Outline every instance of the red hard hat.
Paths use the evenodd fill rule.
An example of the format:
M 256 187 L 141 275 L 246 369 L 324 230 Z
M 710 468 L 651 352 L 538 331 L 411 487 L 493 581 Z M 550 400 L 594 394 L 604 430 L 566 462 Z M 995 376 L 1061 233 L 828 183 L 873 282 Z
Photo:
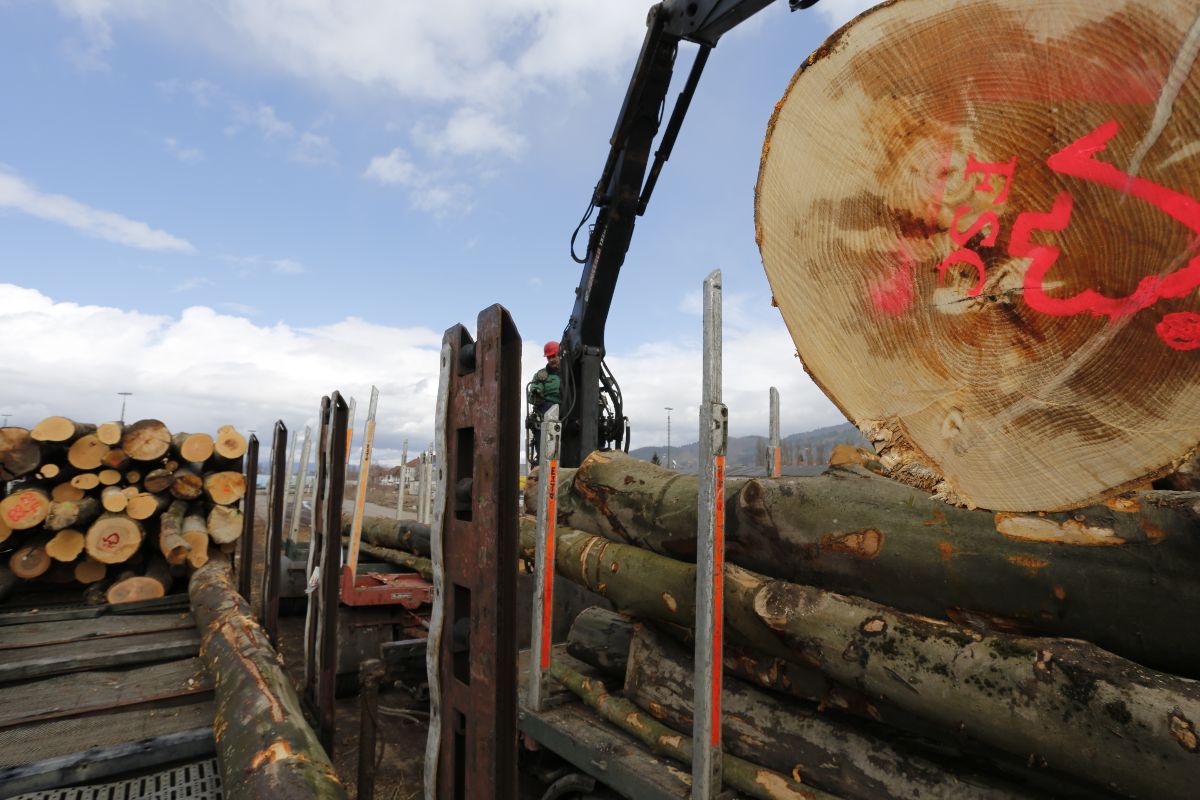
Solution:
M 557 357 L 559 350 L 559 343 L 556 341 L 550 341 L 545 344 L 544 349 L 544 356 L 547 358 Z

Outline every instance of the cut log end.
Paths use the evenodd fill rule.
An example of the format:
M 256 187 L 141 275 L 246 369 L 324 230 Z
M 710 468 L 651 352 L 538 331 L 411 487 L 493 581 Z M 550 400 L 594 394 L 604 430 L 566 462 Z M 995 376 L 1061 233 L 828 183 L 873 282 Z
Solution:
M 194 568 L 203 567 L 209 560 L 208 552 L 210 540 L 206 530 L 190 530 L 183 533 L 182 537 L 188 546 L 186 557 L 187 563 Z
M 173 443 L 177 452 L 184 461 L 200 464 L 211 458 L 214 452 L 214 441 L 211 435 L 203 433 L 192 434 L 180 433 L 173 436 Z
M 243 529 L 243 514 L 238 510 L 228 506 L 213 506 L 207 518 L 207 532 L 213 542 L 223 545 L 232 543 L 240 537 Z
M 118 446 L 123 436 L 124 428 L 122 422 L 107 422 L 97 426 L 95 433 L 99 440 L 103 443 L 112 447 Z
M 0 480 L 7 480 L 31 473 L 40 466 L 42 455 L 39 443 L 31 437 L 30 431 L 19 427 L 2 427 L 0 431 Z
M 89 557 L 75 564 L 74 569 L 74 578 L 79 582 L 85 584 L 94 584 L 104 579 L 107 572 L 107 566 L 103 563 Z
M 236 459 L 245 454 L 247 447 L 246 439 L 231 425 L 226 425 L 219 428 L 217 437 L 214 442 L 214 449 L 217 455 L 227 459 Z
M 37 441 L 56 443 L 64 443 L 73 441 L 96 430 L 96 426 L 84 423 L 79 423 L 62 416 L 51 416 L 40 421 L 31 431 L 32 438 Z
M 8 562 L 9 569 L 18 577 L 25 579 L 32 579 L 42 576 L 52 566 L 52 559 L 41 544 L 30 543 L 20 548 L 13 553 Z
M 123 563 L 136 553 L 144 537 L 141 525 L 135 520 L 123 514 L 110 514 L 104 515 L 91 526 L 86 535 L 85 547 L 89 556 L 105 564 Z
M 103 444 L 93 433 L 78 438 L 70 447 L 67 454 L 67 460 L 74 467 L 81 470 L 94 470 L 99 468 L 110 449 L 108 445 Z
M 152 578 L 141 576 L 134 576 L 119 581 L 111 585 L 106 592 L 106 599 L 111 604 L 117 604 L 141 601 L 160 598 L 166 595 L 162 583 Z
M 204 489 L 209 498 L 215 503 L 222 505 L 230 505 L 238 501 L 245 495 L 246 489 L 245 477 L 239 472 L 233 471 L 223 471 L 209 474 L 204 477 Z
M 85 544 L 85 537 L 81 532 L 70 528 L 61 530 L 46 544 L 45 549 L 50 557 L 61 562 L 73 562 L 83 552 Z
M 163 457 L 167 452 L 171 444 L 171 435 L 166 425 L 160 421 L 152 419 L 145 419 L 134 423 L 125 429 L 121 441 L 121 447 L 130 458 L 141 461 L 150 461 Z
M 0 518 L 11 530 L 25 530 L 35 527 L 44 521 L 49 512 L 50 504 L 50 496 L 41 489 L 31 488 L 17 491 L 0 501 Z

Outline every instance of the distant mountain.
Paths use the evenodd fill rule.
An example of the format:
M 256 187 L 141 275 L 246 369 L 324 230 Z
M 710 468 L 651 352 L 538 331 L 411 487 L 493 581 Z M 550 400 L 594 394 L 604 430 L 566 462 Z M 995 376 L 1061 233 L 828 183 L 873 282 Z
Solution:
M 826 464 L 832 447 L 841 443 L 872 449 L 868 440 L 850 422 L 789 435 L 781 439 L 782 461 L 784 465 Z M 727 461 L 729 467 L 743 467 L 764 466 L 767 438 L 762 436 L 731 437 L 728 444 Z M 684 445 L 672 444 L 670 456 L 677 470 L 685 472 L 695 472 L 698 468 L 699 442 Z M 656 453 L 665 467 L 667 454 L 665 444 L 638 448 L 630 451 L 630 455 L 645 460 L 651 460 Z

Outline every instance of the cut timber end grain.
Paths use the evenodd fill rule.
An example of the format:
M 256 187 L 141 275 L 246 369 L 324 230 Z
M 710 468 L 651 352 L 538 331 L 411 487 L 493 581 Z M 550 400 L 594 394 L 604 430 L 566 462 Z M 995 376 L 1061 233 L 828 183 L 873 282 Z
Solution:
M 189 500 L 197 499 L 202 495 L 204 488 L 203 478 L 193 470 L 186 468 L 182 468 L 174 473 L 172 482 L 170 486 L 170 494 L 178 499 Z
M 32 437 L 38 441 L 63 443 L 73 441 L 85 435 L 93 433 L 96 429 L 95 425 L 75 422 L 68 418 L 60 416 L 52 416 L 44 419 L 31 430 Z
M 137 520 L 145 520 L 155 516 L 167 507 L 171 501 L 171 496 L 164 494 L 147 493 L 143 492 L 130 499 L 126 507 L 125 513 L 131 518 Z
M 228 459 L 240 458 L 246 452 L 247 443 L 244 437 L 231 425 L 226 425 L 219 428 L 217 437 L 214 443 L 214 449 L 216 454 Z
M 86 535 L 85 547 L 89 556 L 105 564 L 114 564 L 126 561 L 138 550 L 143 538 L 142 526 L 135 520 L 123 514 L 109 514 L 104 515 L 90 527 Z
M 121 479 L 121 473 L 116 469 L 101 469 L 97 476 L 99 484 L 106 486 L 113 486 L 119 483 Z
M 123 578 L 110 586 L 106 594 L 109 603 L 116 604 L 162 598 L 170 588 L 172 580 L 168 565 L 161 557 L 153 556 L 148 561 L 144 575 Z
M 12 530 L 2 518 L 0 518 L 0 543 L 4 542 L 11 536 Z
M 70 484 L 79 489 L 86 491 L 94 488 L 101 482 L 98 474 L 90 472 L 86 472 L 75 476 L 70 480 Z M 53 465 L 45 465 L 43 468 L 43 475 L 47 477 L 53 476 L 46 476 L 45 469 Z
M 168 562 L 173 565 L 181 564 L 188 556 L 190 549 L 190 543 L 182 536 L 183 522 L 185 517 L 186 505 L 183 501 L 174 500 L 160 518 L 159 537 L 159 544 L 160 550 Z
M 2 427 L 0 431 L 0 480 L 8 480 L 28 474 L 37 469 L 42 459 L 41 448 L 38 442 L 32 438 L 28 430 L 18 427 Z
M 92 584 L 104 579 L 107 571 L 106 565 L 89 557 L 77 563 L 74 567 L 74 574 L 75 580 L 85 584 Z
M 114 513 L 124 511 L 128 503 L 129 498 L 121 487 L 115 486 L 106 486 L 101 493 L 101 502 L 105 510 Z
M 186 558 L 187 562 L 194 568 L 199 568 L 208 562 L 209 558 L 208 552 L 210 539 L 206 530 L 188 530 L 181 535 L 190 548 Z
M 47 531 L 59 531 L 70 527 L 84 524 L 95 518 L 101 511 L 100 501 L 93 497 L 84 497 L 78 500 L 55 501 L 51 503 L 47 516 L 43 524 Z
M 141 461 L 149 461 L 160 458 L 166 454 L 171 442 L 171 435 L 166 426 L 160 421 L 152 419 L 145 419 L 134 423 L 126 428 L 121 439 L 121 447 L 128 454 L 130 458 Z
M 68 528 L 59 531 L 45 546 L 46 553 L 52 558 L 61 562 L 73 562 L 83 551 L 85 543 L 85 537 L 81 532 Z
M 142 472 L 139 470 L 130 470 L 125 473 L 125 479 L 127 483 L 132 484 L 140 483 L 142 476 Z
M 215 503 L 221 505 L 229 505 L 238 501 L 244 496 L 246 489 L 245 477 L 240 472 L 230 471 L 224 471 L 209 474 L 204 477 L 204 488 L 210 499 Z
M 50 463 L 46 463 L 41 466 L 37 473 L 40 478 L 49 479 L 56 477 L 60 474 L 61 468 L 58 464 Z
M 114 470 L 119 470 L 125 467 L 129 461 L 129 457 L 122 448 L 114 447 L 106 454 L 102 460 L 102 466 Z
M 145 491 L 156 493 L 166 491 L 171 485 L 173 481 L 173 470 L 162 468 L 152 470 L 145 475 L 142 482 Z
M 192 434 L 184 433 L 177 433 L 172 440 L 175 449 L 184 461 L 196 463 L 202 463 L 210 458 L 214 452 L 214 441 L 211 435 L 203 433 Z
M 68 450 L 67 459 L 70 464 L 80 470 L 91 470 L 99 468 L 110 449 L 107 445 L 103 444 L 94 434 L 87 434 L 74 442 Z
M 123 436 L 124 427 L 121 422 L 107 422 L 98 426 L 95 432 L 100 441 L 111 446 L 118 446 Z
M 29 579 L 40 577 L 50 568 L 52 561 L 41 543 L 31 543 L 25 545 L 14 552 L 9 561 L 9 569 L 20 578 Z
M 44 490 L 33 488 L 16 491 L 0 502 L 0 517 L 8 527 L 14 530 L 26 530 L 41 524 L 49 512 L 50 498 Z
M 227 506 L 214 506 L 209 513 L 207 520 L 207 531 L 212 541 L 224 545 L 235 541 L 241 536 L 243 525 L 243 515 L 237 509 Z
M 1055 4 L 1051 14 L 1030 16 L 1025 0 L 905 0 L 880 5 L 848 25 L 800 67 L 768 126 L 756 191 L 756 236 L 772 291 L 805 369 L 835 404 L 873 440 L 893 476 L 967 507 L 1019 512 L 1065 511 L 1101 502 L 1166 473 L 1200 443 L 1200 312 L 1193 247 L 1198 232 L 1195 161 L 1180 154 L 1196 137 L 1200 97 L 1186 77 L 1196 59 L 1196 4 L 1149 0 L 1096 0 Z M 1157 108 L 1153 125 L 1114 110 L 1130 101 Z M 1122 77 L 1135 75 L 1155 48 L 1164 54 L 1144 83 Z M 1093 56 L 1112 66 L 1110 76 L 1097 82 Z
M 84 490 L 76 486 L 69 482 L 65 482 L 55 485 L 51 491 L 51 499 L 56 502 L 61 501 L 74 501 L 81 500 L 85 495 Z

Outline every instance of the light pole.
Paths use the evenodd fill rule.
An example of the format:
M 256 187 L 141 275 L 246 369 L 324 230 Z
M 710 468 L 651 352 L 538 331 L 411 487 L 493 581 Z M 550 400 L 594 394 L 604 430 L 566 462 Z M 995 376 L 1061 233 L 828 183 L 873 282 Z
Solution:
M 670 414 L 674 407 L 664 407 L 667 413 L 667 443 L 666 452 L 667 456 L 666 461 L 666 465 L 668 469 L 672 469 L 670 436 L 671 430 L 671 419 Z
M 122 397 L 122 404 L 120 416 L 120 422 L 123 426 L 126 407 L 126 403 L 127 397 L 132 395 L 132 392 L 118 392 L 117 394 Z
M 11 415 L 11 412 L 0 412 L 0 416 L 3 416 L 3 423 L 1 427 L 7 427 L 8 420 Z

